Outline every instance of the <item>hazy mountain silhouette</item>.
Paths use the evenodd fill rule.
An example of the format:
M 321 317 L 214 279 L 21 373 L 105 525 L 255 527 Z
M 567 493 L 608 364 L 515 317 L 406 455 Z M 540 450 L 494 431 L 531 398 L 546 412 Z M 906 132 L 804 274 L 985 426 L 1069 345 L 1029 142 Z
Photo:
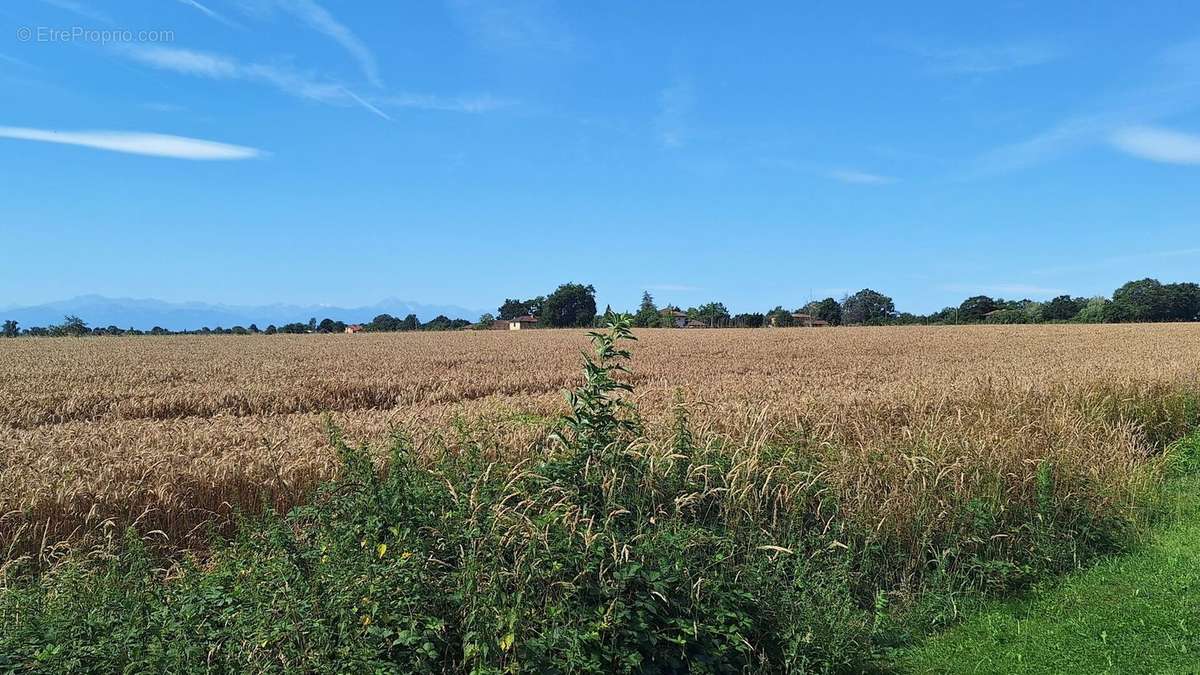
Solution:
M 400 317 L 413 313 L 423 322 L 440 315 L 474 321 L 484 312 L 452 305 L 436 305 L 392 298 L 386 299 L 372 305 L 348 308 L 322 305 L 293 305 L 280 303 L 260 306 L 215 304 L 200 302 L 170 302 L 153 299 L 113 298 L 97 295 L 84 295 L 65 300 L 35 305 L 0 309 L 0 320 L 16 320 L 24 328 L 62 323 L 64 315 L 77 315 L 91 327 L 115 325 L 119 328 L 133 328 L 144 330 L 157 326 L 171 330 L 193 330 L 206 326 L 211 328 L 256 325 L 260 328 L 294 322 L 306 322 L 311 316 L 319 320 L 326 318 L 348 322 L 367 322 L 377 315 L 385 313 Z

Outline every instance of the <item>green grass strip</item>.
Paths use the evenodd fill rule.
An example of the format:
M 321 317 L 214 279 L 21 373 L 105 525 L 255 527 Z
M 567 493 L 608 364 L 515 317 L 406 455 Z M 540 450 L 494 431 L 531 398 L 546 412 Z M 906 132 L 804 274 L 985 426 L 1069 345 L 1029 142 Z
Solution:
M 1174 514 L 1152 531 L 1146 543 L 1130 554 L 1106 559 L 1095 566 L 1039 587 L 1017 599 L 990 603 L 962 624 L 899 655 L 896 665 L 901 672 L 936 673 L 1200 673 L 1200 476 L 1192 475 L 1173 480 L 1169 495 Z

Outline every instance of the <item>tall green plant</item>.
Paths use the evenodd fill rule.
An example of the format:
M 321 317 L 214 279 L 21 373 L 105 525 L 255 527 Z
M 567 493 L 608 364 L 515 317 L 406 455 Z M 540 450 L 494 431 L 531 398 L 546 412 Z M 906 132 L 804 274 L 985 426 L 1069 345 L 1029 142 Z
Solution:
M 623 362 L 631 360 L 631 352 L 621 346 L 622 341 L 637 341 L 632 332 L 632 318 L 626 314 L 614 314 L 610 312 L 605 318 L 607 330 L 603 332 L 592 331 L 588 333 L 594 353 L 582 352 L 585 382 L 565 395 L 571 412 L 564 415 L 562 429 L 551 435 L 553 439 L 572 449 L 576 459 L 585 464 L 610 449 L 622 433 L 637 430 L 635 406 L 620 394 L 633 392 L 633 386 L 616 378 L 630 372 Z

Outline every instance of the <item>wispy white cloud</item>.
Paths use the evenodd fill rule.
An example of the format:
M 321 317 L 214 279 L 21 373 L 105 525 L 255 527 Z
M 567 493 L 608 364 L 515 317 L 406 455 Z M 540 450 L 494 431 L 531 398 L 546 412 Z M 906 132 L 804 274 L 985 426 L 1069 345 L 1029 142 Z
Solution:
M 943 290 L 961 293 L 994 295 L 999 296 L 1050 297 L 1065 294 L 1065 290 L 1058 288 L 1049 288 L 1036 285 L 1020 283 L 996 283 L 988 284 L 955 283 L 942 286 Z
M 106 14 L 91 7 L 75 0 L 42 0 L 44 3 L 55 7 L 101 23 L 109 24 L 113 23 L 112 19 Z
M 513 105 L 512 101 L 487 95 L 478 96 L 444 97 L 425 94 L 405 93 L 377 96 L 362 96 L 338 81 L 321 78 L 280 65 L 259 63 L 244 63 L 228 56 L 178 48 L 153 45 L 132 45 L 123 47 L 118 51 L 132 60 L 157 69 L 216 80 L 235 80 L 265 85 L 292 96 L 334 105 L 356 105 L 386 120 L 393 120 L 386 110 L 390 108 L 406 108 L 471 113 L 482 113 Z
M 68 132 L 16 127 L 0 127 L 0 138 L 5 138 L 80 146 L 130 154 L 193 160 L 233 160 L 248 159 L 263 156 L 263 151 L 254 148 L 186 137 L 151 133 L 110 131 L 86 131 Z
M 120 49 L 119 53 L 147 66 L 183 74 L 218 80 L 238 80 L 268 85 L 292 96 L 328 103 L 347 105 L 355 104 L 385 118 L 391 119 L 376 107 L 353 93 L 340 83 L 316 78 L 310 75 L 272 64 L 242 63 L 231 57 L 192 50 L 154 45 L 129 45 Z
M 689 82 L 680 80 L 661 90 L 658 97 L 658 114 L 654 120 L 659 142 L 666 148 L 681 148 L 686 144 L 689 133 L 689 118 L 694 108 L 696 100 L 694 89 Z
M 957 75 L 978 75 L 1002 72 L 1045 64 L 1060 58 L 1063 52 L 1058 47 L 1045 43 L 1027 42 L 993 45 L 979 45 L 948 47 L 940 47 L 918 44 L 910 41 L 903 45 L 904 49 L 930 61 L 929 71 L 936 74 Z
M 5 62 L 25 68 L 33 68 L 33 66 L 26 61 L 1 53 L 0 54 L 0 61 Z
M 392 121 L 391 117 L 376 106 L 358 95 L 347 89 L 344 89 L 345 93 L 353 100 L 361 106 L 369 111 L 386 120 Z
M 517 104 L 514 100 L 486 95 L 459 97 L 449 97 L 410 93 L 376 97 L 371 100 L 381 107 L 405 108 L 451 112 L 474 113 L 483 113 L 510 107 Z
M 1167 47 L 1160 53 L 1157 63 L 1141 86 L 1108 92 L 1093 103 L 1091 110 L 1071 116 L 1026 139 L 994 148 L 977 157 L 965 177 L 974 178 L 1026 168 L 1059 157 L 1076 150 L 1102 143 L 1112 143 L 1120 130 L 1145 126 L 1157 120 L 1200 107 L 1200 39 Z
M 243 75 L 245 69 L 234 59 L 214 54 L 186 49 L 148 45 L 126 46 L 118 52 L 136 61 L 156 68 L 180 73 L 217 79 L 228 79 L 237 78 Z
M 829 178 L 847 183 L 865 185 L 876 185 L 889 184 L 897 181 L 894 177 L 850 169 L 838 169 L 830 171 L 826 174 Z
M 1110 138 L 1111 144 L 1120 150 L 1136 157 L 1157 162 L 1180 164 L 1200 164 L 1200 136 L 1147 126 L 1135 126 L 1117 130 Z
M 975 160 L 969 177 L 1007 172 L 1033 166 L 1105 139 L 1117 129 L 1133 123 L 1139 118 L 1154 117 L 1153 110 L 1138 106 L 1131 106 L 1071 117 L 1046 130 L 1027 139 L 989 150 Z
M 244 27 L 221 14 L 211 9 L 197 0 L 177 0 L 181 3 L 197 10 L 204 14 L 210 18 L 233 28 L 243 29 Z
M 567 53 L 573 49 L 574 37 L 549 4 L 538 0 L 507 0 L 503 2 L 493 2 L 489 0 L 448 0 L 448 4 L 461 25 L 484 47 L 496 51 L 508 51 L 520 49 Z
M 331 38 L 356 60 L 370 83 L 376 86 L 383 86 L 376 60 L 372 53 L 353 31 L 339 21 L 323 7 L 313 0 L 279 0 L 279 6 L 301 20 L 311 28 Z

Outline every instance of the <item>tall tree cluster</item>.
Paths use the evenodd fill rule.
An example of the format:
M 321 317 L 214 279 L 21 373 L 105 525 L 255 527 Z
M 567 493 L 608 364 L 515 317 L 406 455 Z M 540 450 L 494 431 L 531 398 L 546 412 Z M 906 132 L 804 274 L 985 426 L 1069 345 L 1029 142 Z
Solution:
M 546 296 L 539 296 L 528 300 L 506 299 L 498 309 L 498 319 L 509 320 L 522 316 L 532 316 L 538 320 L 539 325 L 558 328 L 573 327 L 588 327 L 594 324 L 597 313 L 594 286 L 568 282 L 557 287 L 555 291 Z

